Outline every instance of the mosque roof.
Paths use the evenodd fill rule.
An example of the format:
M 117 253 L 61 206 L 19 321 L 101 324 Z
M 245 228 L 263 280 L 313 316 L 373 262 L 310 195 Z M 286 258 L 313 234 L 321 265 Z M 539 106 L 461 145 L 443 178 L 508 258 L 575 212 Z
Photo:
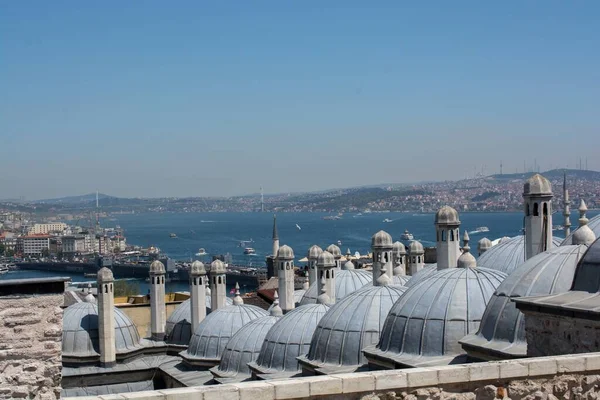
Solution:
M 510 274 L 525 262 L 525 235 L 519 235 L 503 241 L 489 249 L 478 258 L 477 263 L 478 267 L 480 267 L 497 270 L 505 273 Z M 552 241 L 553 247 L 556 247 L 560 245 L 562 239 L 554 237 Z
M 407 288 L 395 286 L 369 286 L 361 289 L 347 296 L 335 304 L 331 308 L 320 321 L 313 335 L 308 355 L 299 359 L 302 365 L 306 364 L 325 373 L 347 372 L 354 371 L 367 362 L 361 351 L 364 347 L 377 344 L 386 316 L 394 304 Z
M 463 348 L 474 355 L 484 353 L 492 358 L 525 357 L 527 353 L 525 334 L 525 324 L 524 315 L 516 308 L 515 304 L 511 299 L 529 296 L 544 295 L 564 292 L 568 291 L 572 283 L 577 264 L 587 249 L 587 246 L 561 246 L 539 254 L 531 258 L 520 267 L 511 273 L 497 289 L 491 298 L 487 306 L 478 331 L 462 339 Z
M 392 278 L 392 285 L 399 286 L 405 286 L 407 282 L 411 279 L 411 276 L 405 275 L 394 275 Z
M 437 272 L 437 263 L 432 264 L 426 264 L 423 268 L 413 275 L 410 278 L 406 283 L 405 286 L 410 287 L 415 285 L 425 278 L 427 278 Z
M 251 321 L 269 314 L 266 311 L 255 306 L 243 304 L 235 305 L 223 307 L 209 314 L 198 326 L 192 336 L 187 350 L 180 353 L 184 360 L 193 362 L 195 361 L 213 363 L 218 362 L 227 344 L 233 335 L 242 327 Z
M 271 327 L 282 317 L 278 317 L 269 315 L 255 319 L 242 327 L 232 336 L 225 347 L 218 366 L 211 368 L 211 372 L 215 376 L 215 380 L 221 383 L 236 381 L 241 381 L 250 378 L 250 371 L 247 364 L 256 360 L 260 352 L 264 340 Z
M 166 327 L 167 343 L 177 345 L 188 345 L 192 336 L 191 327 L 191 298 L 180 303 L 171 314 L 166 322 Z M 208 315 L 211 310 L 211 296 L 207 294 L 205 298 L 206 304 L 206 311 Z M 232 305 L 233 303 L 232 298 L 226 297 L 226 305 Z
M 590 219 L 586 226 L 590 228 L 594 233 L 596 237 L 596 238 L 600 238 L 600 214 Z M 577 229 L 572 230 L 571 234 L 566 237 L 562 242 L 561 245 L 568 245 L 573 244 L 572 240 L 573 236 L 579 229 L 579 227 L 577 227 Z
M 82 357 L 99 356 L 99 347 L 98 306 L 94 303 L 82 302 L 71 305 L 64 310 L 63 319 L 62 352 L 63 356 L 72 357 Z M 141 349 L 140 338 L 136 327 L 126 314 L 116 307 L 114 310 L 116 350 L 116 354 L 127 353 Z
M 379 344 L 364 350 L 368 359 L 382 359 L 397 366 L 417 366 L 449 364 L 460 358 L 463 352 L 458 341 L 466 335 L 477 329 L 487 303 L 496 289 L 507 275 L 502 272 L 480 268 L 450 268 L 439 271 L 408 289 L 392 307 L 383 327 Z
M 372 274 L 367 271 L 359 269 L 355 269 L 353 270 L 343 270 L 337 271 L 335 278 L 335 293 L 336 301 L 339 301 L 347 295 L 355 291 L 372 282 Z M 300 302 L 300 305 L 313 304 L 317 302 L 318 292 L 318 286 L 315 281 L 308 289 Z

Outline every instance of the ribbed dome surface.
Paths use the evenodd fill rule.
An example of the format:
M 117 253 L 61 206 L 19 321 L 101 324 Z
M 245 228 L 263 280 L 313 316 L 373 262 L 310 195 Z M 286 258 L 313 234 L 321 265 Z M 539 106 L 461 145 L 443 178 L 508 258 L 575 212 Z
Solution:
M 364 347 L 378 343 L 381 330 L 389 311 L 407 288 L 395 286 L 371 286 L 359 290 L 351 294 L 332 306 L 319 323 L 312 338 L 310 348 L 306 360 L 312 364 L 331 368 L 340 367 L 358 367 L 367 362 L 361 351 Z
M 535 174 L 526 181 L 524 185 L 524 195 L 552 195 L 552 191 L 551 184 L 546 178 L 539 174 Z
M 437 263 L 433 264 L 429 264 L 425 265 L 422 269 L 412 276 L 409 281 L 405 285 L 406 287 L 410 287 L 415 285 L 434 274 L 437 272 Z
M 510 298 L 545 295 L 566 292 L 570 289 L 577 264 L 587 249 L 587 246 L 561 246 L 535 256 L 509 275 L 494 293 L 487 306 L 477 333 L 467 336 L 460 342 L 467 345 L 465 350 L 472 346 L 485 349 L 499 357 L 509 356 L 526 357 L 525 322 L 524 316 L 517 308 Z
M 83 357 L 99 355 L 98 307 L 97 304 L 84 302 L 71 305 L 64 310 L 63 321 L 62 352 L 64 356 L 76 356 Z M 139 335 L 137 329 L 131 320 L 120 309 L 114 308 L 115 326 L 115 332 L 116 350 L 117 354 L 130 352 L 141 348 Z
M 600 238 L 600 215 L 597 215 L 589 220 L 587 226 L 593 231 L 597 238 Z M 572 238 L 574 234 L 579 228 L 577 226 L 577 229 L 573 230 L 572 231 L 570 235 L 565 238 L 561 244 L 562 245 L 571 245 L 572 243 Z
M 321 319 L 329 309 L 329 306 L 321 304 L 309 304 L 297 308 L 284 315 L 270 330 L 267 334 L 261 348 L 260 353 L 255 363 L 250 364 L 253 369 L 261 371 L 263 373 L 273 373 L 285 371 L 294 373 L 300 371 L 297 357 L 305 354 L 308 352 L 312 336 L 318 324 Z
M 411 278 L 411 276 L 403 275 L 394 275 L 392 280 L 392 284 L 394 285 L 401 286 L 405 286 L 407 283 Z
M 468 334 L 477 330 L 487 303 L 496 289 L 507 276 L 497 271 L 478 268 L 451 268 L 439 271 L 416 285 L 409 288 L 405 293 L 394 305 L 390 311 L 384 325 L 379 343 L 376 349 L 370 347 L 369 352 L 376 353 L 380 357 L 390 359 L 400 364 L 412 366 L 424 364 L 448 364 L 457 356 L 464 353 L 458 341 Z
M 443 224 L 456 225 L 460 224 L 459 216 L 457 211 L 453 208 L 449 206 L 444 206 L 438 210 L 435 216 L 435 224 Z
M 393 241 L 391 235 L 390 235 L 386 232 L 382 230 L 381 230 L 372 236 L 371 242 L 371 246 L 377 248 L 392 248 L 393 246 Z
M 361 288 L 369 283 L 372 283 L 372 274 L 367 271 L 354 269 L 356 270 L 343 270 L 337 271 L 335 278 L 335 292 L 336 302 L 343 298 L 347 295 Z M 299 305 L 314 304 L 317 302 L 318 293 L 318 287 L 315 281 L 309 288 L 304 295 Z
M 477 261 L 477 266 L 479 267 L 497 270 L 505 273 L 510 274 L 525 262 L 525 245 L 524 240 L 525 236 L 521 235 L 502 241 L 498 244 L 492 247 L 479 257 Z M 556 247 L 560 245 L 562 239 L 557 238 L 553 238 L 553 247 Z
M 330 253 L 336 258 L 338 258 L 342 256 L 340 248 L 337 245 L 333 244 L 332 244 L 327 247 L 326 251 Z
M 268 316 L 264 316 L 256 319 L 245 325 L 234 334 L 225 347 L 218 367 L 213 368 L 213 374 L 218 377 L 227 378 L 239 377 L 239 375 L 250 375 L 250 371 L 247 364 L 255 360 L 259 354 L 264 340 L 271 327 L 282 317 Z
M 178 345 L 188 345 L 192 336 L 191 327 L 191 299 L 186 300 L 176 307 L 169 317 L 166 322 L 166 327 L 167 343 Z M 206 311 L 208 315 L 211 310 L 211 295 L 206 295 Z M 226 305 L 232 305 L 232 298 L 226 298 Z
M 220 358 L 227 344 L 231 338 L 241 327 L 258 318 L 269 315 L 266 311 L 255 306 L 241 304 L 223 307 L 208 315 L 198 326 L 193 334 L 186 352 L 185 356 L 189 358 L 216 360 Z

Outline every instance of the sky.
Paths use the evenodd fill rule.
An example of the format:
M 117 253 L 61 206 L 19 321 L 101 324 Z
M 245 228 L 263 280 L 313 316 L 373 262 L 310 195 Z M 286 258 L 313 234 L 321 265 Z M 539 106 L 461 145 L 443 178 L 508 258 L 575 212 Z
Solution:
M 496 174 L 502 161 L 504 172 L 520 171 L 536 162 L 542 170 L 576 165 L 580 157 L 588 160 L 588 169 L 600 170 L 600 129 L 600 1 L 431 1 L 413 2 L 391 1 L 195 1 L 93 2 L 59 1 L 2 1 L 0 11 L 0 198 L 38 199 L 96 192 L 125 197 L 220 196 L 256 193 L 264 186 L 265 193 L 308 191 L 363 185 L 466 178 L 476 171 Z

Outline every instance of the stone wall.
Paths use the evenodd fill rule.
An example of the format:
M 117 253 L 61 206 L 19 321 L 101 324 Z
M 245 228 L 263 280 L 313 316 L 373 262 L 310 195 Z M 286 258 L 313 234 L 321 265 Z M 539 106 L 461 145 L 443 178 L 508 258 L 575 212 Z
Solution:
M 482 399 L 509 398 L 514 400 L 553 399 L 562 398 L 577 399 L 600 398 L 600 352 L 591 354 L 523 359 L 437 367 L 355 373 L 326 376 L 318 376 L 279 380 L 161 390 L 111 395 L 109 399 L 168 400 L 268 400 L 274 399 L 382 400 L 403 399 L 411 400 L 438 399 Z M 85 400 L 100 400 L 102 397 L 90 397 Z
M 61 365 L 62 315 L 63 294 L 20 295 L 0 296 L 0 398 L 56 399 L 60 396 Z

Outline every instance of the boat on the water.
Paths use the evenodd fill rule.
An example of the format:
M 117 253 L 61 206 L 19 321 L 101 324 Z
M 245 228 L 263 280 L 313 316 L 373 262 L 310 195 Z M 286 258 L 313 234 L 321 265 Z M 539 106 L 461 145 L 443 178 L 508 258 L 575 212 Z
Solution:
M 256 253 L 255 249 L 250 247 L 248 247 L 244 249 L 244 254 L 249 255 L 255 255 Z
M 414 240 L 414 236 L 407 230 L 406 229 L 402 235 L 401 233 L 401 239 L 404 240 Z
M 489 228 L 485 226 L 481 226 L 483 227 L 478 227 L 474 230 L 468 233 L 471 234 L 475 234 L 489 232 Z
M 338 240 L 337 243 L 338 246 L 341 246 L 342 245 L 342 241 L 340 240 Z
M 0 264 L 0 274 L 6 273 L 10 270 L 9 269 L 7 265 Z
M 194 255 L 199 256 L 203 256 L 208 254 L 205 250 L 204 248 L 199 248 L 198 252 Z
M 177 235 L 175 233 L 171 233 L 169 234 L 170 238 L 177 238 Z
M 564 230 L 564 226 L 562 225 L 554 225 L 553 227 L 553 231 L 562 231 Z
M 393 222 L 393 221 L 387 218 L 386 217 L 383 221 L 384 223 L 388 223 Z

